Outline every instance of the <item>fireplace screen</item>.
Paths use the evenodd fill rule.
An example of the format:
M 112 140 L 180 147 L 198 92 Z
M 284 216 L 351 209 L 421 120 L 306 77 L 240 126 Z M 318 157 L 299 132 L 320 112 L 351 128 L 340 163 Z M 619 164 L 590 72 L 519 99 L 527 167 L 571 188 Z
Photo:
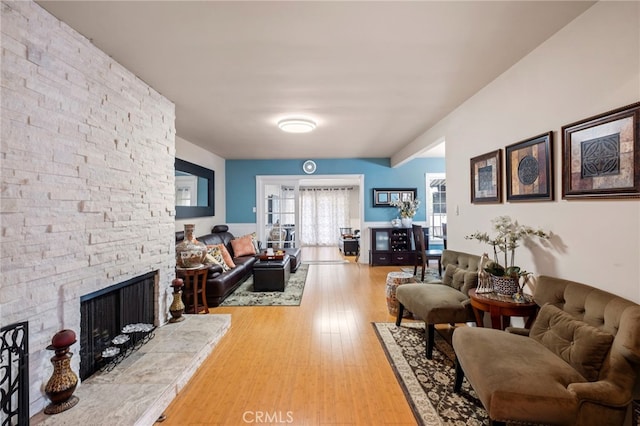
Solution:
M 154 320 L 154 292 L 156 271 L 147 274 L 84 296 L 81 299 L 80 363 L 80 378 L 83 380 L 89 377 L 104 366 L 103 351 L 113 346 L 112 340 L 121 334 L 122 329 L 127 325 L 140 323 L 153 324 Z
M 23 322 L 1 327 L 0 332 L 0 394 L 1 398 L 0 411 L 1 426 L 24 425 L 29 425 L 29 387 L 28 360 L 29 356 L 28 341 L 28 322 Z

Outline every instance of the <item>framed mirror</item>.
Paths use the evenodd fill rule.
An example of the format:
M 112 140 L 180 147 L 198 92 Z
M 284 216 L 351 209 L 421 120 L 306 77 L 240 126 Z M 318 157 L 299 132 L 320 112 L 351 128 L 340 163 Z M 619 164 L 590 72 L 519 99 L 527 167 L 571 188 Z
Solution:
M 214 171 L 198 165 L 176 158 L 175 161 L 175 189 L 176 219 L 210 216 L 214 216 Z

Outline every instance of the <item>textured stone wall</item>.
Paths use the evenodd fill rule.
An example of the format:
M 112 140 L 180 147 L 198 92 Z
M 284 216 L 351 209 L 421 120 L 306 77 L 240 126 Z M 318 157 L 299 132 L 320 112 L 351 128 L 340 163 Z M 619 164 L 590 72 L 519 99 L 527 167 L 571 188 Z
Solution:
M 164 323 L 170 300 L 170 283 L 174 276 L 174 193 L 175 109 L 173 104 L 65 24 L 59 21 L 35 3 L 23 1 L 2 1 L 1 30 L 1 165 L 0 266 L 2 277 L 0 285 L 0 316 L 2 325 L 28 320 L 30 335 L 30 398 L 32 415 L 49 403 L 42 391 L 53 370 L 49 360 L 53 353 L 45 349 L 56 332 L 66 327 L 80 333 L 80 296 L 151 271 L 158 271 L 156 321 Z M 79 357 L 74 355 L 71 367 L 78 372 Z M 74 344 L 72 352 L 78 353 L 80 345 Z

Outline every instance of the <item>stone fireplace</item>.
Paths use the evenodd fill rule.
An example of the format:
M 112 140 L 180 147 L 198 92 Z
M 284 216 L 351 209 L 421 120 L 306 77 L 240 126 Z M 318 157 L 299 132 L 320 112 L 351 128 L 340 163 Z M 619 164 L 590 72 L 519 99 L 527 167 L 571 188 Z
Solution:
M 129 340 L 123 344 L 114 344 L 113 340 L 119 336 L 123 336 L 122 329 L 127 325 L 140 323 L 147 324 L 154 324 L 154 297 L 157 278 L 157 270 L 81 297 L 81 323 L 79 336 L 80 351 L 79 349 L 80 363 L 79 377 L 83 381 L 99 370 L 108 366 L 118 360 L 122 359 L 124 353 L 130 351 L 135 335 L 125 335 Z M 109 358 L 101 355 L 111 348 L 116 348 L 119 352 L 116 356 Z
M 29 325 L 29 403 L 31 416 L 43 409 L 48 402 L 43 389 L 53 370 L 50 360 L 52 352 L 45 349 L 57 331 L 67 328 L 81 335 L 81 297 L 147 274 L 153 274 L 153 324 L 166 323 L 171 295 L 170 282 L 174 278 L 175 222 L 174 166 L 175 148 L 175 107 L 172 103 L 78 33 L 33 2 L 2 1 L 1 53 L 2 57 L 2 116 L 0 158 L 2 162 L 1 186 L 2 190 L 0 241 L 2 245 L 0 266 L 3 282 L 0 288 L 0 311 L 3 325 L 26 321 Z M 80 365 L 80 343 L 71 346 L 73 371 L 78 372 Z

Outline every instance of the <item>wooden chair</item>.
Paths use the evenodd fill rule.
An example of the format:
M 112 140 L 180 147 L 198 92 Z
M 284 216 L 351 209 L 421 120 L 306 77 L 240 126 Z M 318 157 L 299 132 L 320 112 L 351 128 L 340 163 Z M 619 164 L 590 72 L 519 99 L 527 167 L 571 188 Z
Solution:
M 412 227 L 415 250 L 415 256 L 414 275 L 416 275 L 418 266 L 421 265 L 422 268 L 421 279 L 424 283 L 425 272 L 430 260 L 436 260 L 438 263 L 438 267 L 439 275 L 442 276 L 442 263 L 441 265 L 442 250 L 430 250 L 428 247 L 428 228 L 426 228 L 426 233 L 422 226 L 413 224 Z
M 444 249 L 447 249 L 447 225 L 448 224 L 444 223 L 442 225 L 442 234 Z

